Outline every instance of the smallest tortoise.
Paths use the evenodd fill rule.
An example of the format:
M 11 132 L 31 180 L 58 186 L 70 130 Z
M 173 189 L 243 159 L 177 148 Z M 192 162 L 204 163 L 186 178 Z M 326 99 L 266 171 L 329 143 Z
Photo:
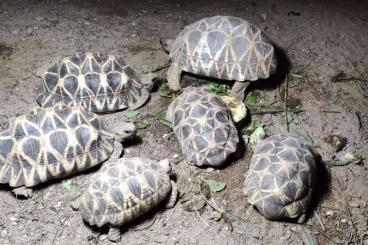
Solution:
M 311 200 L 316 179 L 316 170 L 315 155 L 310 145 L 293 135 L 287 134 L 276 134 L 262 141 L 257 145 L 253 156 L 251 162 L 250 168 L 246 176 L 245 185 L 245 191 L 248 198 L 248 202 L 253 205 L 267 218 L 271 220 L 277 220 L 285 218 L 298 218 L 299 224 L 305 220 L 305 213 Z
M 239 140 L 238 132 L 232 120 L 229 112 L 225 104 L 220 98 L 205 87 L 195 88 L 191 87 L 187 87 L 182 94 L 171 103 L 166 114 L 166 118 L 173 123 L 173 129 L 178 139 L 183 153 L 187 160 L 192 162 L 198 166 L 206 166 L 219 167 L 227 160 L 230 155 L 236 151 Z
M 95 225 L 99 227 L 107 225 L 110 226 L 108 239 L 112 241 L 118 241 L 120 238 L 120 226 L 132 220 L 145 213 L 156 206 L 162 201 L 171 193 L 170 199 L 166 204 L 166 208 L 172 208 L 175 204 L 177 197 L 177 190 L 174 182 L 170 180 L 171 167 L 168 160 L 155 161 L 142 158 L 135 157 L 133 158 L 122 158 L 116 161 L 106 165 L 96 174 L 90 179 L 92 180 L 88 188 L 82 196 L 80 200 L 80 209 L 83 220 L 87 222 L 91 225 Z

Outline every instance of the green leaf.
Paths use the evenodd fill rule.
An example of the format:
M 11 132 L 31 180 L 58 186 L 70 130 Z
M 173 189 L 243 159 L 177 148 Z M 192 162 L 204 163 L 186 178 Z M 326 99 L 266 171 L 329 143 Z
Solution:
M 211 217 L 210 218 L 216 221 L 219 221 L 222 217 L 222 213 L 216 210 L 215 210 L 211 213 Z
M 254 105 L 256 101 L 256 96 L 252 93 L 254 92 L 250 92 L 246 95 L 245 100 L 246 104 L 249 105 Z
M 172 92 L 167 83 L 162 83 L 162 85 L 161 83 L 159 87 L 160 95 L 160 96 L 165 97 L 172 98 Z
M 220 96 L 227 95 L 229 94 L 230 90 L 230 86 L 223 84 L 212 83 L 208 84 L 207 88 L 211 91 Z
M 170 128 L 173 128 L 173 126 L 171 122 L 167 120 L 166 121 L 166 116 L 164 111 L 161 111 L 157 113 L 156 112 L 155 116 L 158 121 L 162 124 Z
M 219 192 L 225 189 L 226 185 L 226 183 L 220 182 L 210 179 L 204 179 L 204 182 L 208 185 L 211 192 Z
M 67 190 L 70 191 L 72 188 L 72 181 L 70 180 L 63 180 L 62 183 L 62 187 Z
M 137 129 L 144 129 L 150 126 L 151 125 L 143 122 L 136 122 L 135 125 Z
M 126 111 L 122 113 L 124 114 L 123 115 L 129 119 L 134 118 L 140 113 L 137 111 Z
M 255 145 L 259 143 L 261 140 L 265 138 L 265 134 L 266 135 L 264 130 L 263 127 L 258 127 L 258 129 L 257 127 L 251 135 L 250 134 L 249 142 L 251 145 Z

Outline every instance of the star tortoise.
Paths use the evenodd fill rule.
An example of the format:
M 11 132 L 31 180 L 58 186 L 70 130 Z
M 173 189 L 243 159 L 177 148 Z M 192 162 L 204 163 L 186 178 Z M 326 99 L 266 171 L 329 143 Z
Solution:
M 0 184 L 8 184 L 12 187 L 32 187 L 38 184 L 54 179 L 65 177 L 70 175 L 90 168 L 108 159 L 114 150 L 114 140 L 121 141 L 134 135 L 136 131 L 135 126 L 130 123 L 121 123 L 121 125 L 116 125 L 116 132 L 105 129 L 98 116 L 92 112 L 88 112 L 79 107 L 67 107 L 61 104 L 57 104 L 53 107 L 47 108 L 35 108 L 29 114 L 20 116 L 10 120 L 8 127 L 0 133 Z M 27 196 L 32 193 L 29 191 L 24 193 L 23 189 L 14 189 L 14 193 Z M 121 150 L 119 153 L 117 148 L 115 153 L 120 156 Z
M 118 241 L 120 238 L 120 226 L 132 220 L 145 213 L 156 206 L 170 195 L 170 198 L 165 207 L 170 208 L 174 206 L 177 198 L 177 190 L 174 182 L 170 180 L 171 166 L 168 160 L 155 161 L 143 158 L 134 157 L 132 158 L 122 158 L 110 164 L 104 165 L 102 169 L 91 178 L 90 185 L 80 198 L 80 209 L 83 220 L 87 222 L 91 225 L 95 225 L 101 227 L 106 225 L 110 226 L 108 239 L 112 241 Z
M 143 105 L 149 99 L 149 93 L 144 87 L 137 73 L 126 63 L 122 57 L 118 56 L 87 52 L 82 54 L 77 54 L 63 58 L 62 61 L 55 64 L 45 72 L 42 78 L 42 89 L 37 98 L 37 102 L 43 107 L 50 107 L 56 103 L 61 102 L 67 105 L 82 106 L 88 111 L 97 112 L 108 112 L 125 109 L 133 110 Z
M 173 129 L 180 144 L 183 153 L 187 160 L 192 162 L 198 166 L 206 166 L 219 167 L 228 159 L 230 155 L 236 151 L 239 140 L 238 132 L 231 118 L 231 116 L 224 102 L 214 93 L 204 87 L 197 88 L 187 87 L 182 94 L 171 103 L 167 111 L 166 116 L 167 120 L 171 121 L 173 125 Z
M 310 145 L 293 135 L 289 134 L 276 134 L 264 140 L 257 144 L 251 162 L 249 170 L 246 175 L 245 186 L 245 192 L 248 197 L 248 202 L 253 205 L 267 218 L 271 220 L 277 220 L 285 218 L 299 218 L 298 222 L 303 222 L 305 218 L 305 213 L 311 200 L 317 177 L 316 162 L 315 163 L 316 155 Z
M 167 77 L 168 82 L 171 89 L 176 90 L 180 89 L 180 82 L 181 72 L 183 71 L 198 75 L 226 80 L 232 80 L 236 81 L 231 92 L 231 96 L 243 98 L 245 89 L 247 85 L 246 81 L 253 81 L 268 78 L 271 74 L 275 72 L 277 63 L 273 45 L 261 30 L 256 26 L 240 18 L 229 16 L 214 16 L 202 19 L 185 27 L 176 38 L 171 45 L 170 56 L 172 64 L 168 70 Z

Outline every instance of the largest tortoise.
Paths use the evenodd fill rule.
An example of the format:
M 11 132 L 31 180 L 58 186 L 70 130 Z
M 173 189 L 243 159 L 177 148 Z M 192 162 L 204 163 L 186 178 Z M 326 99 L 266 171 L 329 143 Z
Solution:
M 253 81 L 268 78 L 276 69 L 276 59 L 273 45 L 260 29 L 256 26 L 240 18 L 229 16 L 215 16 L 202 19 L 185 27 L 176 38 L 171 45 L 170 56 L 172 63 L 168 71 L 167 76 L 168 82 L 171 89 L 176 90 L 180 89 L 180 83 L 181 71 L 219 79 L 236 81 L 232 89 L 231 95 L 237 97 L 243 97 L 245 89 L 247 85 L 246 81 Z
M 67 107 L 61 104 L 57 104 L 51 108 L 36 108 L 28 114 L 17 117 L 11 120 L 8 126 L 4 131 L 0 133 L 0 183 L 4 184 L 8 183 L 11 187 L 30 187 L 53 179 L 60 178 L 88 169 L 108 159 L 113 152 L 116 159 L 121 153 L 121 149 L 118 149 L 120 143 L 114 144 L 115 141 L 121 141 L 135 134 L 136 130 L 133 124 L 123 122 L 115 127 L 116 133 L 105 128 L 105 127 L 96 114 L 86 111 L 79 107 Z M 20 189 L 14 191 L 16 194 L 29 195 L 29 191 L 25 192 Z
M 133 110 L 141 106 L 149 99 L 149 92 L 144 88 L 141 80 L 137 73 L 126 63 L 122 57 L 118 56 L 87 52 L 85 53 L 64 57 L 61 62 L 56 63 L 43 74 L 42 81 L 42 88 L 37 98 L 37 102 L 44 107 L 49 107 L 61 102 L 67 105 L 81 106 L 90 111 L 97 112 L 108 112 L 125 109 Z

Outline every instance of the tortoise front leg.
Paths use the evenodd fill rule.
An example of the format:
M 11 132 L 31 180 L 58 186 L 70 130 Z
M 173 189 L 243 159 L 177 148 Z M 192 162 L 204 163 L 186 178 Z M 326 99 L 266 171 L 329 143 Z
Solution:
M 116 242 L 120 241 L 121 237 L 120 227 L 110 227 L 108 233 L 107 238 L 112 242 Z
M 240 98 L 242 100 L 244 99 L 245 91 L 248 86 L 248 83 L 250 82 L 244 81 L 236 81 L 232 87 L 230 94 L 230 96 Z
M 180 81 L 181 75 L 181 71 L 183 71 L 176 66 L 175 65 L 171 65 L 168 70 L 167 72 L 167 76 L 168 84 L 170 88 L 171 89 L 175 91 L 180 90 L 181 88 Z
M 167 202 L 165 207 L 169 209 L 169 208 L 173 208 L 175 206 L 178 196 L 179 193 L 175 182 L 173 181 L 171 181 L 171 194 L 169 199 L 168 202 Z
M 25 187 L 23 186 L 24 187 L 14 188 L 12 191 L 13 194 L 17 197 L 21 197 L 28 198 L 32 197 L 33 193 L 33 190 L 30 188 Z

